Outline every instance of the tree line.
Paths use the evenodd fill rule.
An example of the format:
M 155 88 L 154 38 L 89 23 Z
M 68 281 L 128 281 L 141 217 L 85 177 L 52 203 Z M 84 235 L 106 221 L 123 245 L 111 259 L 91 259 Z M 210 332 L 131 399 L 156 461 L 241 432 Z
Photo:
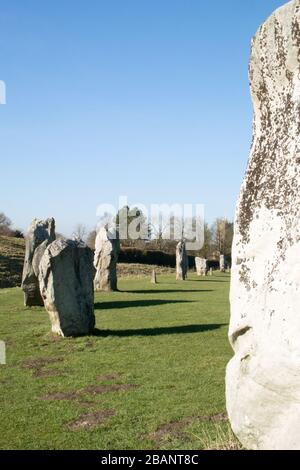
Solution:
M 159 223 L 155 223 L 148 221 L 146 217 L 138 207 L 130 208 L 126 206 L 119 211 L 116 217 L 110 214 L 104 214 L 99 223 L 108 227 L 114 224 L 120 229 L 121 220 L 126 220 L 126 225 L 128 228 L 133 221 L 137 230 L 141 234 L 135 240 L 130 237 L 123 236 L 120 241 L 121 249 L 131 248 L 142 251 L 159 251 L 170 255 L 175 253 L 176 247 L 178 240 L 174 238 L 175 229 L 178 219 L 174 216 L 171 217 L 167 224 Z M 231 249 L 233 237 L 233 222 L 225 218 L 218 218 L 210 225 L 204 222 L 204 243 L 202 248 L 189 254 L 212 260 L 217 259 L 223 253 L 229 263 L 231 259 Z M 23 231 L 12 228 L 12 221 L 2 211 L 0 214 L 0 235 L 12 237 L 23 238 Z M 95 246 L 96 229 L 89 233 L 84 224 L 76 224 L 73 235 L 86 241 L 93 250 Z M 182 237 L 184 238 L 184 233 L 185 221 L 181 221 L 181 225 L 183 229 Z M 166 232 L 169 234 L 166 238 Z
M 6 216 L 4 212 L 0 212 L 0 236 L 5 236 L 19 238 L 23 238 L 24 236 L 23 232 L 21 230 L 17 229 L 12 229 L 12 221 Z
M 152 222 L 147 220 L 146 216 L 136 207 L 132 209 L 126 206 L 114 217 L 110 214 L 105 214 L 100 221 L 100 224 L 108 227 L 113 224 L 120 229 L 120 214 L 122 210 L 123 221 L 125 212 L 126 227 L 136 220 L 137 230 L 140 226 L 140 236 L 136 239 L 122 236 L 120 240 L 121 249 L 125 249 L 129 248 L 144 251 L 159 251 L 168 254 L 174 254 L 179 239 L 174 237 L 176 230 L 176 226 L 179 222 L 175 216 L 172 216 L 166 224 Z M 204 240 L 203 248 L 188 254 L 212 260 L 219 259 L 220 254 L 224 254 L 229 263 L 231 259 L 231 249 L 233 237 L 233 222 L 225 218 L 218 218 L 210 225 L 203 222 Z M 95 248 L 96 228 L 85 237 L 88 245 L 93 249 Z M 78 231 L 77 236 L 81 237 L 88 232 L 82 224 L 77 224 Z M 182 238 L 185 238 L 185 221 L 180 221 L 180 225 L 182 228 Z

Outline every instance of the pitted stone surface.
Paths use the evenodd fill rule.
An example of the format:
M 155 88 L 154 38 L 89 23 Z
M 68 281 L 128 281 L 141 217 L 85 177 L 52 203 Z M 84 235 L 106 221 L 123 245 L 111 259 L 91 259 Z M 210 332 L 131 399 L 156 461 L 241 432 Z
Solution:
M 208 262 L 206 259 L 197 257 L 195 259 L 196 270 L 198 276 L 206 276 L 208 273 Z
M 94 271 L 92 259 L 92 251 L 82 242 L 71 240 L 67 240 L 62 238 L 55 241 L 47 247 L 40 263 L 40 270 L 39 277 L 41 293 L 44 301 L 45 307 L 48 312 L 52 328 L 52 332 L 65 337 L 87 335 L 92 333 L 95 325 L 94 306 L 94 292 L 93 283 Z
M 226 388 L 228 413 L 233 430 L 246 448 L 254 449 L 300 449 L 300 253 L 300 51 L 300 2 L 295 0 L 280 8 L 262 25 L 253 41 L 250 68 L 250 78 L 254 109 L 253 142 L 247 170 L 237 207 L 232 258 L 230 341 L 235 354 L 227 369 Z

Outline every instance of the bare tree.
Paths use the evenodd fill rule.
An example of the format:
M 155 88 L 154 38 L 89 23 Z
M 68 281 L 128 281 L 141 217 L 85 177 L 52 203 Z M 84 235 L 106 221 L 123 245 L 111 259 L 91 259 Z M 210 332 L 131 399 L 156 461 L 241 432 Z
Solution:
M 161 214 L 158 220 L 154 221 L 149 224 L 149 238 L 154 241 L 155 248 L 160 250 L 167 249 L 168 242 L 169 242 L 171 238 L 168 234 L 170 222 L 165 222 L 162 217 Z
M 219 255 L 223 254 L 226 256 L 231 256 L 231 248 L 233 236 L 233 222 L 229 221 L 226 218 L 220 219 L 216 219 L 213 230 L 214 234 L 215 249 Z
M 225 245 L 226 233 L 226 220 L 224 219 L 217 219 L 215 223 L 215 238 L 217 250 L 218 251 L 220 255 L 224 254 Z
M 11 220 L 2 212 L 0 214 L 0 235 L 8 235 L 11 233 L 11 229 L 10 228 L 12 224 Z
M 97 226 L 98 230 L 100 227 L 105 227 L 108 229 L 114 227 L 116 224 L 116 216 L 108 212 L 106 212 L 99 218 L 98 227 Z
M 75 227 L 74 231 L 73 232 L 73 237 L 79 240 L 83 240 L 84 241 L 86 237 L 87 233 L 87 229 L 85 225 L 81 223 L 78 223 Z
M 151 228 L 146 217 L 143 213 L 142 210 L 137 207 L 129 208 L 128 206 L 124 206 L 124 207 L 120 209 L 116 217 L 116 226 L 119 233 L 122 246 L 131 247 L 135 247 L 141 242 L 142 245 L 144 245 L 145 241 L 149 241 L 151 236 Z
M 213 232 L 211 228 L 209 227 L 207 223 L 204 223 L 204 243 L 202 248 L 195 253 L 197 256 L 205 259 L 209 259 L 212 257 L 214 249 L 213 244 Z
M 11 226 L 12 224 L 11 220 L 2 212 L 0 214 L 0 225 Z

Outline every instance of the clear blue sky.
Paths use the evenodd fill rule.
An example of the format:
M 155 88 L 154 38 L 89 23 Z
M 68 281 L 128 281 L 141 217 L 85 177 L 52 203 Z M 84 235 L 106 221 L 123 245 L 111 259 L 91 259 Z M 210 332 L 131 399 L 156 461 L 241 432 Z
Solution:
M 0 0 L 0 78 L 7 84 L 7 104 L 0 107 L 0 146 L 1 164 L 0 207 L 13 221 L 16 227 L 26 228 L 33 217 L 55 216 L 59 231 L 69 235 L 78 221 L 92 228 L 96 223 L 96 206 L 101 203 L 115 203 L 119 195 L 128 195 L 130 203 L 205 203 L 207 221 L 219 216 L 233 217 L 235 203 L 248 158 L 251 135 L 252 107 L 250 99 L 247 73 L 251 38 L 259 26 L 274 9 L 284 4 L 283 0 L 91 0 Z

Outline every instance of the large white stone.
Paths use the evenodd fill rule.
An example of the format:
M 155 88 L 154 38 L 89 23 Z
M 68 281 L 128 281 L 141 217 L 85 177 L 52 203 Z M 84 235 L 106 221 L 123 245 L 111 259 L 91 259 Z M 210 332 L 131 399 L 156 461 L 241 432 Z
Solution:
M 300 1 L 296 0 L 289 3 L 275 12 L 260 28 L 253 42 L 250 70 L 251 88 L 254 106 L 254 133 L 251 153 L 237 208 L 232 260 L 231 308 L 230 339 L 235 354 L 228 366 L 226 381 L 227 407 L 233 430 L 247 449 L 300 449 L 300 219 L 300 16 Z
M 225 273 L 226 269 L 225 264 L 225 256 L 221 254 L 220 257 L 220 271 L 224 273 Z
M 44 301 L 45 307 L 49 315 L 52 327 L 52 332 L 64 336 L 74 336 L 87 335 L 92 333 L 95 325 L 94 306 L 94 292 L 93 283 L 94 271 L 92 259 L 92 251 L 82 242 L 60 238 L 53 242 L 47 247 L 40 263 L 40 270 L 39 277 L 41 293 Z
M 151 283 L 153 284 L 157 284 L 157 277 L 156 272 L 154 269 L 152 270 Z
M 95 243 L 95 247 L 94 266 L 96 270 L 96 274 L 94 280 L 95 290 L 100 291 L 117 291 L 117 264 L 119 253 L 119 242 L 118 233 L 113 230 L 109 230 L 103 227 L 98 232 Z
M 195 260 L 196 269 L 198 277 L 199 276 L 206 276 L 208 272 L 208 262 L 206 259 L 198 257 L 196 257 Z

